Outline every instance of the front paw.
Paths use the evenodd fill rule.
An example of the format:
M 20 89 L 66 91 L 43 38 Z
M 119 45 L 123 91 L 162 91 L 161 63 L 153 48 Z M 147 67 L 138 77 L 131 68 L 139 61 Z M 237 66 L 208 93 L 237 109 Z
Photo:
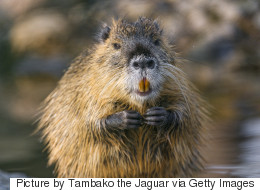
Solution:
M 149 125 L 153 126 L 157 126 L 159 127 L 168 125 L 171 121 L 169 120 L 172 120 L 171 116 L 171 112 L 166 110 L 165 108 L 161 107 L 153 107 L 149 109 L 148 109 L 146 113 L 144 115 L 144 122 Z
M 119 112 L 114 114 L 107 117 L 106 121 L 106 125 L 111 128 L 129 129 L 136 128 L 140 127 L 142 123 L 143 118 L 142 117 L 138 112 L 130 110 L 124 110 L 126 111 Z
M 142 117 L 138 112 L 130 110 L 126 110 L 122 112 L 120 112 L 121 118 L 123 122 L 123 126 L 125 129 L 132 128 L 137 128 L 141 126 L 143 118 Z

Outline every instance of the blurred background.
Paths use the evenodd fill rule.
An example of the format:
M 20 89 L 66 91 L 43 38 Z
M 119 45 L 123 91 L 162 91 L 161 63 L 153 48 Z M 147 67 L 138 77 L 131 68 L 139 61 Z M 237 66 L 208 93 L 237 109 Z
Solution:
M 176 50 L 183 59 L 181 66 L 209 103 L 213 108 L 211 113 L 212 123 L 210 134 L 211 138 L 204 151 L 207 162 L 206 170 L 201 176 L 210 177 L 260 177 L 260 55 L 260 2 L 256 0 L 145 0 L 69 0 L 65 1 L 59 0 L 0 0 L 0 177 L 0 183 L 5 173 L 18 173 L 33 177 L 53 177 L 53 167 L 47 167 L 47 156 L 43 146 L 38 136 L 32 134 L 37 125 L 35 121 L 38 108 L 46 96 L 54 89 L 62 75 L 73 59 L 83 50 L 92 46 L 100 27 L 104 22 L 111 23 L 111 19 L 124 16 L 133 21 L 140 16 L 159 18 L 166 34 L 176 46 Z

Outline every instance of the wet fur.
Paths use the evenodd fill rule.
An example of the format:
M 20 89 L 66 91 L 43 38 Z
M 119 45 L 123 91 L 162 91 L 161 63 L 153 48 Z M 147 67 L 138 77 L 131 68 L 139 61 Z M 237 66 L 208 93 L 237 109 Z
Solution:
M 103 53 L 109 51 L 113 51 L 109 45 L 109 40 L 105 43 L 97 43 L 88 56 L 82 55 L 77 58 L 65 74 L 54 91 L 48 96 L 43 105 L 42 114 L 39 124 L 39 129 L 42 133 L 49 152 L 49 164 L 55 164 L 58 177 L 190 177 L 202 169 L 202 159 L 200 155 L 200 149 L 204 134 L 205 125 L 207 118 L 203 102 L 192 86 L 186 79 L 185 74 L 175 66 L 174 60 L 175 54 L 172 47 L 168 45 L 166 39 L 161 39 L 161 45 L 166 53 L 160 61 L 160 70 L 164 81 L 160 89 L 159 96 L 149 101 L 140 101 L 129 93 L 126 83 L 128 76 L 127 69 L 121 65 L 110 64 L 111 55 Z M 120 130 L 116 129 L 108 129 L 102 126 L 102 119 L 112 114 L 125 110 L 134 110 L 142 114 L 150 107 L 161 106 L 176 113 L 180 119 L 179 125 L 173 124 L 167 128 L 161 128 L 145 125 L 137 129 Z M 115 37 L 123 39 L 135 30 L 143 35 L 161 35 L 161 31 L 155 21 L 149 19 L 141 18 L 137 24 L 128 24 L 125 20 L 114 21 L 111 31 L 111 38 Z

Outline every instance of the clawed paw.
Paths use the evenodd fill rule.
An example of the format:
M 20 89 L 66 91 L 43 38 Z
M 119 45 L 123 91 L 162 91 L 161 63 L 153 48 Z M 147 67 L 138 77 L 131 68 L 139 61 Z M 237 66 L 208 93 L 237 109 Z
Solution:
M 162 107 L 153 107 L 149 109 L 148 109 L 146 113 L 144 115 L 144 122 L 149 125 L 156 126 L 162 126 L 167 124 L 169 114 L 171 113 L 164 108 Z
M 142 116 L 138 112 L 130 110 L 125 110 L 127 111 L 120 112 L 122 113 L 122 117 L 123 125 L 125 128 L 137 128 L 141 126 L 143 120 Z

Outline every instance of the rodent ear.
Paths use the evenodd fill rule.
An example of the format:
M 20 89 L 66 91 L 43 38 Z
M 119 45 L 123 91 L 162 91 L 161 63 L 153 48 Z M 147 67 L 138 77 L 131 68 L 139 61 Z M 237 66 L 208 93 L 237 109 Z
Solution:
M 164 33 L 163 32 L 163 31 L 160 27 L 159 21 L 157 20 L 158 19 L 154 20 L 153 24 L 154 22 L 155 27 L 160 34 Z
M 106 41 L 109 37 L 109 36 L 111 29 L 109 26 L 105 25 L 102 29 L 100 35 L 100 41 L 102 42 Z

